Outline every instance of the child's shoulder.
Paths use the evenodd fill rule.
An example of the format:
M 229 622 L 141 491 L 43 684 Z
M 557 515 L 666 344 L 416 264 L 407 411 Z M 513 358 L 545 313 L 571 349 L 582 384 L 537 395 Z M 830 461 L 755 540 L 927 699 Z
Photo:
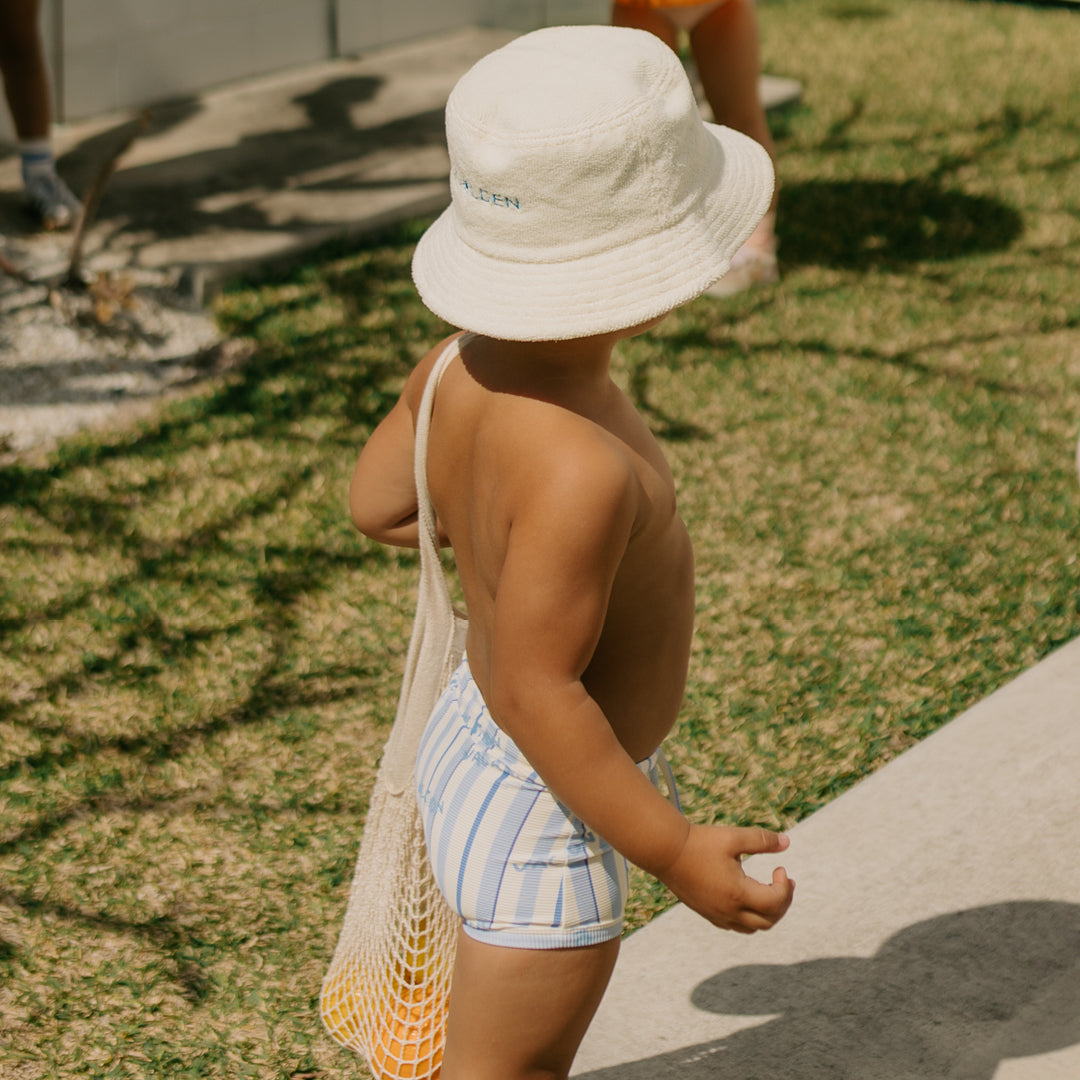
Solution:
M 511 396 L 499 402 L 483 432 L 479 457 L 502 482 L 502 492 L 510 501 L 511 516 L 521 519 L 526 516 L 560 532 L 565 526 L 588 531 L 589 523 L 600 529 L 612 529 L 620 519 L 629 527 L 639 514 L 638 499 L 640 487 L 632 461 L 622 445 L 596 423 L 541 399 Z
M 433 434 L 444 464 L 477 480 L 483 499 L 507 500 L 518 508 L 561 505 L 581 511 L 589 504 L 610 510 L 636 491 L 636 473 L 625 445 L 594 418 L 583 415 L 559 400 L 558 394 L 532 393 L 512 379 L 489 378 L 479 365 L 456 360 L 449 368 L 437 394 Z M 406 396 L 415 415 L 431 372 L 444 350 L 465 335 L 454 335 L 435 345 L 414 368 L 406 388 Z M 452 422 L 439 424 L 440 412 Z M 461 350 L 468 354 L 468 337 Z
M 407 377 L 402 395 L 413 414 L 417 413 L 427 383 L 436 364 L 443 354 L 464 336 L 462 332 L 457 332 L 446 337 L 430 349 L 416 364 Z

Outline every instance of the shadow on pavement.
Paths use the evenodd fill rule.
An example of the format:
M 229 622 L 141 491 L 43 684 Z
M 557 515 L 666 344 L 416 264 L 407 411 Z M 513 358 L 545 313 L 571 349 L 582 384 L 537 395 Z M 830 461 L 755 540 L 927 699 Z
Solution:
M 640 1061 L 583 1074 L 578 1080 L 717 1080 L 736 1077 L 745 1080 L 992 1080 L 1002 1060 L 1048 1053 L 1080 1042 L 1080 905 L 1057 902 L 1024 901 L 978 907 L 919 922 L 895 934 L 870 958 L 834 957 L 787 965 L 748 965 L 727 970 L 700 984 L 693 993 L 693 1004 L 706 1012 L 771 1018 L 715 1042 L 696 1045 Z
M 385 170 L 370 171 L 370 161 L 376 156 L 382 161 L 402 151 L 445 146 L 443 109 L 439 107 L 369 125 L 356 124 L 351 110 L 373 101 L 385 81 L 381 77 L 364 75 L 335 79 L 290 99 L 303 110 L 303 122 L 281 129 L 242 133 L 229 145 L 208 146 L 164 160 L 120 168 L 106 188 L 98 216 L 102 222 L 116 221 L 126 233 L 166 239 L 229 229 L 275 232 L 292 227 L 296 222 L 273 220 L 258 204 L 258 194 L 291 191 L 316 193 L 355 192 L 444 180 L 446 175 L 416 175 L 414 168 L 402 176 L 386 175 Z M 78 194 L 85 191 L 98 167 L 128 135 L 135 121 L 127 120 L 115 127 L 92 136 L 73 146 L 60 160 L 60 170 Z M 193 119 L 204 106 L 192 98 L 152 109 L 142 141 L 160 135 Z M 0 194 L 0 230 L 15 236 L 28 227 L 19 196 Z

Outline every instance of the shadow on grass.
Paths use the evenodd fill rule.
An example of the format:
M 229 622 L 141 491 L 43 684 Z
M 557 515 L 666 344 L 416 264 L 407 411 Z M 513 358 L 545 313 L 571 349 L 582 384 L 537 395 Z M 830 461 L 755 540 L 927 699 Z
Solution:
M 917 262 L 946 260 L 1007 248 L 1024 230 L 1019 212 L 996 199 L 945 189 L 936 180 L 922 178 L 896 182 L 865 179 L 792 183 L 783 188 L 784 231 L 781 258 L 785 268 L 816 264 L 853 270 L 896 267 Z
M 1006 105 L 965 129 L 926 126 L 915 137 L 936 160 L 919 174 L 891 180 L 873 176 L 807 180 L 785 184 L 782 189 L 781 264 L 787 268 L 814 264 L 854 271 L 874 269 L 902 269 L 914 263 L 939 262 L 1006 249 L 1024 233 L 1024 221 L 1018 208 L 1000 199 L 966 191 L 953 178 L 972 167 L 996 172 L 999 161 L 1007 161 L 1011 172 L 1037 168 L 1040 175 L 1071 170 L 1080 159 L 1077 148 L 1080 126 L 1066 114 Z M 856 96 L 815 146 L 816 152 L 893 151 L 913 141 L 911 134 L 869 141 L 860 125 L 867 108 L 865 98 Z M 1016 150 L 1016 141 L 1032 130 L 1054 135 L 1055 156 L 1034 166 Z
M 1017 6 L 1071 10 L 1080 13 L 1080 4 L 1075 0 L 971 0 L 976 3 L 986 3 L 1009 4 Z
M 862 3 L 838 3 L 825 8 L 825 14 L 840 21 L 875 20 L 894 17 L 894 12 L 886 6 Z
M 712 437 L 711 433 L 706 429 L 689 421 L 673 417 L 653 403 L 650 399 L 650 366 L 646 363 L 638 361 L 630 365 L 628 393 L 636 408 L 647 418 L 651 430 L 655 437 L 670 442 L 685 442 L 707 440 Z
M 304 604 L 392 557 L 353 540 L 342 489 L 315 500 L 310 491 L 324 470 L 333 475 L 390 407 L 416 353 L 411 340 L 387 335 L 375 349 L 369 325 L 386 311 L 385 281 L 402 271 L 381 261 L 376 249 L 368 265 L 314 275 L 302 270 L 277 281 L 278 290 L 249 313 L 233 311 L 227 330 L 257 343 L 250 361 L 209 391 L 167 408 L 156 423 L 117 437 L 72 439 L 42 468 L 18 465 L 0 469 L 0 502 L 21 525 L 0 539 L 8 562 L 24 563 L 26 581 L 46 583 L 54 547 L 67 558 L 67 578 L 34 601 L 32 592 L 0 589 L 0 649 L 26 657 L 26 685 L 0 687 L 0 720 L 27 739 L 24 752 L 8 746 L 0 777 L 31 785 L 11 803 L 0 837 L 0 853 L 37 859 L 51 837 L 73 822 L 112 813 L 169 812 L 175 793 L 168 771 L 190 751 L 245 727 L 270 724 L 271 741 L 296 742 L 312 712 L 359 698 L 385 674 L 384 658 L 340 652 L 312 658 Z M 21 890 L 14 875 L 0 898 L 20 912 L 133 935 L 162 950 L 185 997 L 203 997 L 208 988 L 189 929 L 167 918 L 117 919 L 94 900 L 42 897 L 32 885 Z M 198 672 L 207 655 L 227 657 L 245 634 L 259 644 L 224 697 L 199 700 L 199 688 L 169 690 L 188 665 Z M 81 717 L 81 703 L 115 691 L 137 693 L 140 687 L 155 720 L 127 730 L 119 716 L 98 732 Z M 335 294 L 348 319 L 282 333 L 274 331 L 300 303 L 296 294 Z M 186 526 L 182 515 L 159 529 L 154 510 L 169 504 L 181 483 L 199 509 Z M 281 507 L 301 505 L 307 499 L 315 519 L 281 525 Z M 284 804 L 302 812 L 311 796 L 303 785 L 279 793 Z M 244 597 L 238 608 L 202 603 L 229 589 Z M 379 240 L 395 253 L 412 238 L 407 227 Z M 35 635 L 54 656 L 34 677 Z M 94 628 L 91 641 L 72 640 L 64 620 Z M 0 960 L 17 956 L 18 946 L 4 942 Z M 63 792 L 58 799 L 34 796 L 38 788 Z M 154 780 L 132 790 L 128 774 Z M 220 482 L 231 495 L 218 497 L 206 487 Z M 338 795 L 316 807 L 331 814 Z
M 187 1001 L 194 1003 L 205 999 L 211 991 L 212 984 L 198 960 L 192 956 L 192 932 L 169 917 L 158 917 L 142 922 L 109 917 L 92 910 L 46 900 L 23 893 L 0 889 L 0 902 L 30 917 L 40 918 L 45 917 L 64 923 L 71 923 L 105 933 L 114 933 L 132 936 L 155 948 L 170 963 L 172 980 Z M 0 962 L 16 960 L 20 951 L 17 946 L 0 941 Z

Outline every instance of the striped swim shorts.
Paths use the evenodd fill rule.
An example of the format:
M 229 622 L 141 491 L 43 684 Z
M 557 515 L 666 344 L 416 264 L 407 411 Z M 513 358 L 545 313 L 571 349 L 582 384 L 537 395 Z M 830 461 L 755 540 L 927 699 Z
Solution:
M 476 940 L 508 947 L 546 949 L 585 946 L 620 936 L 628 879 L 627 861 L 552 795 L 511 738 L 493 722 L 466 662 L 462 662 L 436 705 L 421 742 L 416 767 L 416 785 L 431 863 L 438 885 L 451 907 L 462 917 L 465 931 Z M 638 766 L 657 784 L 660 750 Z

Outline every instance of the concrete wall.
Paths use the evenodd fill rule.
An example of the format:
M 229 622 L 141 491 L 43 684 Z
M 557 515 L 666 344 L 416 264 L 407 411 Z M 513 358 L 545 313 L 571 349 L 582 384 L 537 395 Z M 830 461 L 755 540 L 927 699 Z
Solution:
M 196 93 L 204 88 L 264 72 L 326 58 L 331 48 L 326 4 L 321 0 L 74 0 L 63 7 L 63 117 L 70 121 L 117 109 Z
M 406 40 L 482 23 L 485 10 L 489 5 L 487 0 L 337 0 L 337 48 L 342 56 Z
M 341 55 L 349 55 L 474 24 L 522 30 L 563 23 L 606 22 L 609 0 L 43 0 L 43 29 L 55 84 L 55 110 L 58 120 L 72 122 L 110 112 L 195 94 L 211 87 Z M 7 109 L 0 110 L 0 140 L 12 137 Z

